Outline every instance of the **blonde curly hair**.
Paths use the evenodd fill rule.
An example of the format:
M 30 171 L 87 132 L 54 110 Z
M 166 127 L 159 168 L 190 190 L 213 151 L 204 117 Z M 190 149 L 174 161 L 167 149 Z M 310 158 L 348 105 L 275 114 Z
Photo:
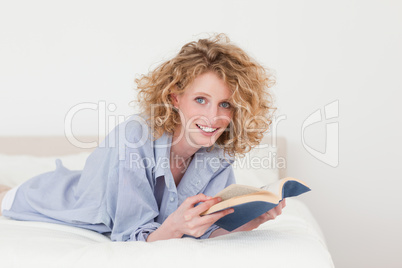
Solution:
M 179 113 L 174 108 L 170 95 L 171 93 L 182 94 L 197 76 L 211 71 L 226 82 L 232 92 L 232 96 L 229 100 L 232 106 L 232 120 L 228 127 L 217 140 L 215 144 L 224 149 L 224 153 L 234 156 L 242 157 L 255 146 L 259 144 L 271 124 L 274 111 L 272 94 L 268 91 L 275 83 L 274 75 L 246 54 L 242 49 L 230 42 L 226 34 L 221 33 L 206 39 L 201 39 L 185 44 L 174 58 L 163 63 L 147 75 L 140 76 L 135 81 L 139 90 L 137 100 L 143 114 L 147 116 L 147 122 L 153 131 L 153 136 L 156 140 L 166 132 L 173 134 L 177 124 L 181 124 Z

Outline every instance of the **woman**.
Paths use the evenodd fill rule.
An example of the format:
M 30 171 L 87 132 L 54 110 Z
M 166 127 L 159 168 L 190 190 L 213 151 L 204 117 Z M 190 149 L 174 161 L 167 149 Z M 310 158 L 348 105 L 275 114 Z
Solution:
M 211 197 L 235 181 L 231 164 L 237 155 L 242 156 L 260 142 L 271 121 L 271 97 L 267 90 L 273 85 L 271 77 L 263 67 L 251 59 L 243 50 L 231 43 L 224 33 L 213 37 L 184 45 L 177 56 L 161 65 L 149 74 L 136 80 L 139 89 L 138 100 L 142 112 L 133 116 L 115 128 L 88 158 L 82 171 L 72 171 L 63 167 L 60 160 L 56 160 L 57 170 L 36 176 L 14 189 L 4 188 L 0 194 L 1 210 L 5 216 L 19 220 L 31 220 L 65 224 L 88 229 L 109 235 L 113 241 L 152 241 L 190 236 L 203 239 L 230 233 L 213 224 L 220 218 L 232 212 L 233 208 L 201 217 L 201 213 L 221 200 Z M 286 204 L 283 200 L 280 205 L 237 229 L 231 232 L 248 231 L 257 228 L 260 224 L 279 215 Z

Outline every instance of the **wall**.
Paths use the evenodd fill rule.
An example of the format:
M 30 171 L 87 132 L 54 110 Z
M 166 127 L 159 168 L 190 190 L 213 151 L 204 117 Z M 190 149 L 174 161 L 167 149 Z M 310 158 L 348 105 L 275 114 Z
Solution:
M 191 4 L 187 1 L 134 2 L 130 1 L 32 1 L 2 2 L 0 10 L 0 118 L 1 122 L 0 135 L 64 135 L 66 119 L 72 115 L 71 111 L 85 107 L 75 114 L 70 124 L 75 135 L 103 135 L 119 118 L 134 113 L 128 102 L 135 97 L 133 80 L 175 54 L 184 43 L 202 37 L 211 32 L 223 32 L 263 64 L 275 70 L 278 81 L 275 91 L 278 108 L 277 132 L 288 139 L 287 174 L 308 181 L 314 192 L 301 198 L 312 210 L 323 230 L 337 267 L 400 267 L 401 263 L 396 250 L 400 249 L 402 216 L 398 207 L 402 200 L 399 190 L 402 186 L 400 178 L 401 140 L 400 113 L 401 81 L 398 77 L 402 70 L 401 3 L 396 1 L 280 1 L 204 1 Z M 301 128 L 316 110 L 321 109 L 324 118 L 324 107 L 334 102 L 338 105 L 331 107 L 336 117 Z M 318 151 L 315 157 L 308 152 Z
M 318 219 L 326 236 L 337 267 L 401 267 L 402 263 L 398 256 L 401 245 L 402 233 L 400 229 L 402 218 L 398 205 L 402 204 L 402 198 L 399 192 L 402 185 L 401 178 L 402 143 L 400 139 L 402 135 L 401 120 L 402 109 L 400 104 L 402 83 L 399 77 L 402 72 L 402 34 L 401 3 L 387 1 L 379 3 L 350 1 L 341 5 L 339 1 L 332 4 L 316 2 L 304 2 L 296 3 L 279 17 L 280 35 L 279 64 L 276 69 L 279 75 L 278 94 L 280 113 L 288 117 L 278 124 L 278 132 L 288 138 L 288 174 L 310 182 L 314 193 L 303 197 Z M 303 139 L 309 147 L 324 153 L 326 144 L 326 134 L 332 136 L 334 129 L 325 130 L 328 123 L 339 125 L 339 163 L 334 168 L 312 156 L 301 143 Z M 303 122 L 319 108 L 324 119 L 324 106 L 338 100 L 339 109 L 337 118 L 325 120 L 309 126 L 302 132 Z M 332 146 L 335 137 L 328 137 L 327 145 Z

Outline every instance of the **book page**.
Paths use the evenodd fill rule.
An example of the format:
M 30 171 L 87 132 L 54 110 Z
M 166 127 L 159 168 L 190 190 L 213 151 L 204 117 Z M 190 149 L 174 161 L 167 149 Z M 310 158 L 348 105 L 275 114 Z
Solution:
M 261 187 L 261 189 L 271 192 L 280 197 L 282 197 L 282 183 L 283 179 L 281 179 L 271 184 Z
M 238 196 L 249 194 L 256 192 L 258 192 L 258 189 L 253 189 L 248 187 L 237 185 L 234 184 L 234 185 L 229 186 L 226 191 L 221 191 L 221 193 L 219 193 L 215 196 L 220 196 L 222 199 L 222 201 Z

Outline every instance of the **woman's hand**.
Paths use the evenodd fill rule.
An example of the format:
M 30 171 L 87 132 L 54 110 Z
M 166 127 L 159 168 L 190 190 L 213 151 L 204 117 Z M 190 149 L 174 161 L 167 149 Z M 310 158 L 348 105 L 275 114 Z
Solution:
M 199 237 L 204 234 L 211 225 L 221 218 L 235 211 L 231 208 L 208 215 L 200 216 L 200 214 L 221 201 L 221 198 L 215 198 L 209 197 L 203 194 L 197 194 L 199 195 L 189 197 L 179 206 L 177 210 L 170 215 L 168 217 L 159 228 L 149 235 L 147 240 L 148 242 L 153 241 L 172 238 L 181 238 L 184 234 L 196 237 Z M 200 202 L 204 202 L 195 207 L 194 205 Z
M 282 213 L 282 209 L 286 206 L 286 199 L 284 199 L 274 208 L 273 208 L 265 213 L 245 224 L 230 232 L 220 228 L 211 233 L 210 238 L 211 238 L 231 233 L 243 231 L 250 231 L 257 228 L 258 227 L 263 223 L 264 223 L 269 220 L 273 220 L 274 219 Z

